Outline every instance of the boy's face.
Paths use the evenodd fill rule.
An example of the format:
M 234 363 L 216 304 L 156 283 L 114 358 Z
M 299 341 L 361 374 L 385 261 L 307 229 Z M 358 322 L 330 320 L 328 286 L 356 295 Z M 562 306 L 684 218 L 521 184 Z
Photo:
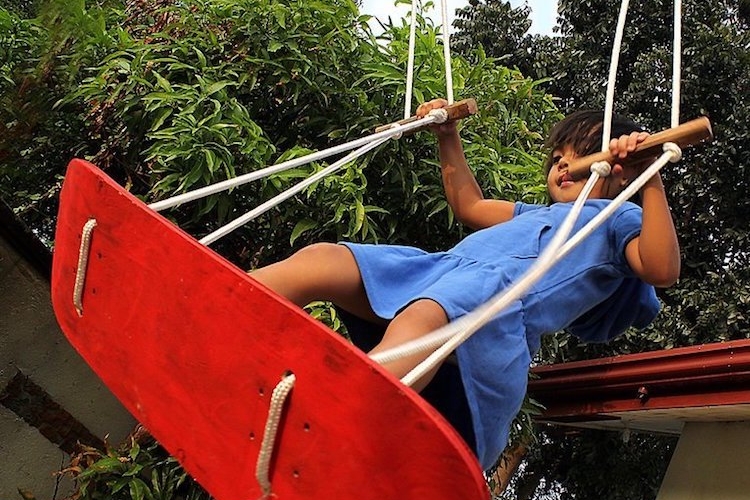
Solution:
M 547 188 L 553 202 L 571 202 L 575 201 L 587 182 L 587 177 L 575 180 L 568 174 L 568 165 L 577 155 L 571 146 L 561 146 L 552 151 L 552 162 L 547 179 Z M 611 175 L 598 181 L 590 194 L 589 199 L 614 199 L 624 188 L 629 181 L 623 176 L 623 168 L 613 168 Z

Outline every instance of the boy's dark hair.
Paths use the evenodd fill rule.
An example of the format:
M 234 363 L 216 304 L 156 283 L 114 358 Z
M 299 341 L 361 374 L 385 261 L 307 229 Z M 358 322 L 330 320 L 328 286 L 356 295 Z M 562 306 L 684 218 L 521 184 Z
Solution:
M 578 156 L 583 156 L 601 151 L 604 112 L 595 110 L 579 110 L 569 115 L 555 125 L 551 130 L 545 145 L 549 151 L 544 164 L 544 170 L 547 175 L 552 165 L 553 151 L 558 148 L 567 145 L 571 145 Z M 615 138 L 636 131 L 645 131 L 644 127 L 629 118 L 615 114 L 612 119 L 612 128 L 610 137 Z

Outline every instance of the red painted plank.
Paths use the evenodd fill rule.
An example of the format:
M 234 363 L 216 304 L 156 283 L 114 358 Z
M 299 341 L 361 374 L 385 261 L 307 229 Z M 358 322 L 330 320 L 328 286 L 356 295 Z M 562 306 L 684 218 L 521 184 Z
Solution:
M 69 340 L 120 400 L 217 500 L 257 499 L 262 495 L 254 474 L 272 391 L 287 369 L 298 377 L 287 403 L 272 464 L 273 493 L 280 499 L 489 499 L 480 467 L 465 443 L 443 418 L 417 395 L 337 335 L 168 222 L 84 160 L 71 161 L 63 188 L 55 245 L 52 281 L 53 304 L 59 323 Z M 82 317 L 75 311 L 72 298 L 82 229 L 88 218 L 96 218 L 85 280 Z

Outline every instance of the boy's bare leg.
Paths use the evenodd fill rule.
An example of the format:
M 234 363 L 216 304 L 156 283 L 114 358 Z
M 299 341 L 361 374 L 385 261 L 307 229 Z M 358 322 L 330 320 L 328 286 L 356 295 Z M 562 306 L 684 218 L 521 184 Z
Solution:
M 374 314 L 366 295 L 358 267 L 351 252 L 343 245 L 320 243 L 304 248 L 285 260 L 250 272 L 250 276 L 301 307 L 315 300 L 329 300 L 363 319 L 381 324 L 386 323 Z M 410 304 L 389 323 L 382 340 L 371 352 L 379 352 L 418 338 L 448 323 L 448 319 L 442 307 L 432 300 L 422 299 Z M 430 354 L 422 353 L 382 365 L 400 379 Z M 414 384 L 413 388 L 418 391 L 428 384 L 434 375 L 436 368 Z
M 409 341 L 414 340 L 448 323 L 448 318 L 443 308 L 433 300 L 421 299 L 409 305 L 391 321 L 382 340 L 370 353 L 374 353 L 395 347 Z M 431 352 L 425 352 L 383 364 L 385 368 L 399 378 L 403 377 L 422 361 L 428 357 Z M 432 379 L 438 367 L 437 367 L 417 381 L 412 387 L 420 392 Z
M 284 260 L 250 272 L 250 276 L 279 294 L 301 307 L 315 300 L 328 300 L 363 319 L 381 324 L 385 323 L 374 314 L 366 296 L 359 269 L 353 256 L 346 246 L 330 243 L 320 243 L 306 247 Z

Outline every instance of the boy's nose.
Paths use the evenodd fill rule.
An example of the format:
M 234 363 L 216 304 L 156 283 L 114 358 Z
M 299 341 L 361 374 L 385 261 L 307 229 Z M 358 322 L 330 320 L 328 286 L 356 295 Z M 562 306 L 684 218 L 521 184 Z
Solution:
M 561 157 L 557 164 L 557 168 L 559 172 L 560 171 L 568 168 L 568 160 L 566 156 L 562 156 L 564 157 Z

